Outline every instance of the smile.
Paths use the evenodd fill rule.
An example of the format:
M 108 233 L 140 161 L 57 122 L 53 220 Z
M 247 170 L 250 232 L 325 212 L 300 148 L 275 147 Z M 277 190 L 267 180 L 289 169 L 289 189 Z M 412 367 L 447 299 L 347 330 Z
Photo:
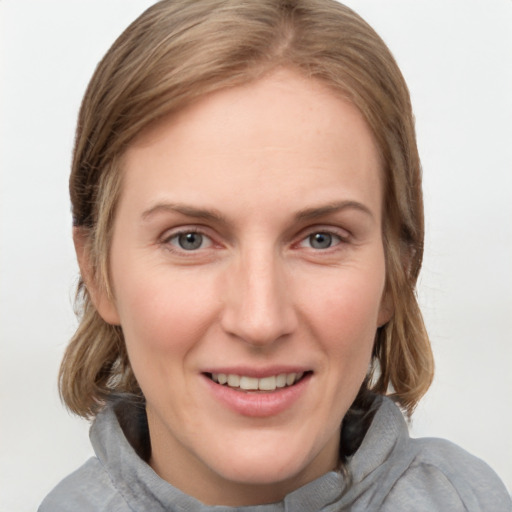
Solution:
M 246 391 L 274 391 L 281 388 L 292 386 L 303 378 L 305 372 L 293 373 L 283 373 L 276 375 L 260 378 L 253 377 L 242 375 L 219 373 L 213 373 L 209 375 L 214 382 L 231 388 Z
M 229 369 L 218 371 L 203 372 L 203 381 L 217 402 L 239 415 L 255 418 L 265 418 L 276 416 L 293 407 L 295 403 L 307 394 L 307 390 L 310 388 L 314 372 L 310 370 L 302 370 L 298 368 L 295 372 L 290 369 L 259 370 Z

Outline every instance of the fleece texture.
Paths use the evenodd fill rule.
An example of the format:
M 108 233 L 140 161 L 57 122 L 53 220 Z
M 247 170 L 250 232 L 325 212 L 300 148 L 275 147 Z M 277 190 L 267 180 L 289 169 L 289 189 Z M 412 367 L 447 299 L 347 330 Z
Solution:
M 39 508 L 39 512 L 304 512 L 373 512 L 437 512 L 512 512 L 512 502 L 503 484 L 496 475 L 484 462 L 451 443 L 440 439 L 413 439 L 409 437 L 407 425 L 399 408 L 389 398 L 384 398 L 360 447 L 348 462 L 348 480 L 340 473 L 332 471 L 289 494 L 279 503 L 242 507 L 207 506 L 177 489 L 162 479 L 140 458 L 127 440 L 113 410 L 109 407 L 99 414 L 91 428 L 91 440 L 96 455 L 64 480 L 48 495 Z

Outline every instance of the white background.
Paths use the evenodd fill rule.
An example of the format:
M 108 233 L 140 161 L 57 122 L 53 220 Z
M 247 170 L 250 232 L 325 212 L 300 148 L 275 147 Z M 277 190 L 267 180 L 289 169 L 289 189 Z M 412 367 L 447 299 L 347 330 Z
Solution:
M 418 140 L 423 163 L 426 207 L 427 246 L 419 293 L 437 362 L 436 382 L 413 418 L 413 435 L 447 437 L 490 463 L 512 490 L 512 128 L 512 0 L 349 0 L 349 4 L 372 24 L 392 49 L 409 84 L 417 120 Z M 75 121 L 81 97 L 98 60 L 126 25 L 153 2 L 145 0 L 0 0 L 1 39 L 0 170 L 0 509 L 5 512 L 30 512 L 60 479 L 83 462 L 91 452 L 87 436 L 88 423 L 70 416 L 59 403 L 55 380 L 62 352 L 76 324 L 71 305 L 77 272 L 70 236 L 71 223 L 67 184 Z

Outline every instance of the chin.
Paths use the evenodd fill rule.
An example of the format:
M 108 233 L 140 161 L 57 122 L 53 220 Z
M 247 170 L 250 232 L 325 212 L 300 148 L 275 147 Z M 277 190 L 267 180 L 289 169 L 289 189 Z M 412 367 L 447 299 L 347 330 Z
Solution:
M 222 475 L 224 479 L 240 484 L 259 486 L 265 486 L 274 484 L 278 484 L 284 481 L 293 480 L 301 475 L 304 470 L 304 466 L 296 464 L 296 461 L 276 461 L 276 459 L 267 460 L 263 461 L 249 461 L 245 464 L 236 463 L 227 467 L 217 468 L 216 472 Z
M 279 485 L 285 482 L 293 482 L 295 488 L 322 475 L 334 467 L 336 463 L 337 446 L 329 441 L 319 452 L 315 445 L 307 442 L 307 439 L 295 439 L 294 443 L 288 443 L 281 436 L 272 443 L 268 437 L 255 435 L 243 448 L 239 446 L 228 451 L 236 456 L 229 457 L 211 453 L 211 461 L 210 468 L 225 480 L 240 484 L 259 486 L 266 486 Z M 334 437 L 338 438 L 339 434 Z

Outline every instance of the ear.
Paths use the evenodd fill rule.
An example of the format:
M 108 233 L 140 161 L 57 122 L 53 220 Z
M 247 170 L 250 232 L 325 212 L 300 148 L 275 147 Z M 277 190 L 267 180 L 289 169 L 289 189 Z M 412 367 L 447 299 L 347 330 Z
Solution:
M 393 317 L 394 311 L 394 306 L 390 290 L 385 289 L 382 297 L 379 311 L 377 323 L 377 327 L 381 327 L 387 323 Z
M 89 243 L 90 239 L 88 230 L 84 228 L 73 227 L 73 239 L 78 262 L 82 279 L 84 282 L 94 306 L 105 322 L 114 325 L 120 325 L 120 320 L 114 300 L 110 297 L 104 284 L 100 282 L 95 272 Z

